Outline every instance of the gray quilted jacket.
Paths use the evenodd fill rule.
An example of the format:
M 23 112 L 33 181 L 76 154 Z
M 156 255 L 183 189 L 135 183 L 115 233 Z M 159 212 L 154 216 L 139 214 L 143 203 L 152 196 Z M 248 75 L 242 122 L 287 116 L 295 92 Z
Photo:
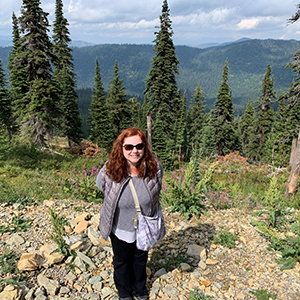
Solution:
M 112 180 L 108 174 L 106 174 L 106 164 L 103 168 L 99 174 L 96 181 L 98 188 L 99 186 L 99 182 L 101 185 L 101 189 L 104 194 L 104 201 L 101 207 L 100 212 L 100 218 L 99 229 L 103 238 L 107 240 L 111 232 L 113 223 L 114 216 L 117 204 L 123 189 L 123 188 L 130 178 L 130 176 L 127 176 L 118 183 Z M 158 167 L 155 177 L 151 179 L 148 177 L 143 178 L 146 188 L 147 188 L 151 198 L 152 204 L 151 214 L 154 213 L 157 205 L 162 184 L 163 170 L 162 165 L 157 161 Z M 102 182 L 100 183 L 99 180 Z

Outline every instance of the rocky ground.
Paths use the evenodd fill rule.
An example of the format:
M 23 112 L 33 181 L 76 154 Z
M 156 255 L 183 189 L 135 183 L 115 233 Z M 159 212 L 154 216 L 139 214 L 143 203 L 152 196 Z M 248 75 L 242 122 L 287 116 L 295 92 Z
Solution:
M 300 299 L 300 263 L 294 269 L 282 271 L 276 261 L 281 255 L 277 252 L 267 251 L 268 241 L 250 222 L 259 218 L 235 209 L 220 211 L 209 211 L 208 216 L 202 215 L 199 219 L 193 218 L 189 222 L 178 214 L 165 211 L 165 218 L 167 229 L 167 237 L 149 253 L 148 282 L 151 299 L 189 299 L 189 292 L 197 288 L 213 299 L 257 299 L 250 291 L 261 289 L 266 290 L 270 293 L 276 293 L 279 300 Z M 0 258 L 5 251 L 13 251 L 18 255 L 23 255 L 18 264 L 23 278 L 19 285 L 20 289 L 9 284 L 0 295 L 0 299 L 53 300 L 70 299 L 74 300 L 85 299 L 95 300 L 102 299 L 118 299 L 113 281 L 112 254 L 110 244 L 100 238 L 96 229 L 99 218 L 100 204 L 89 204 L 80 202 L 50 200 L 18 210 L 18 205 L 10 206 L 4 204 L 0 205 L 0 226 L 6 226 L 11 223 L 13 216 L 22 219 L 30 219 L 30 228 L 23 232 L 10 232 L 0 233 L 1 241 Z M 77 254 L 75 261 L 70 265 L 70 259 L 55 263 L 54 255 L 46 251 L 53 242 L 49 237 L 52 227 L 47 207 L 54 209 L 59 216 L 65 215 L 71 226 L 65 229 L 69 232 L 68 242 Z M 235 248 L 230 249 L 213 243 L 213 238 L 219 231 L 229 230 L 239 235 Z M 2 279 L 15 279 L 15 274 L 2 274 Z M 25 254 L 31 257 L 28 261 Z

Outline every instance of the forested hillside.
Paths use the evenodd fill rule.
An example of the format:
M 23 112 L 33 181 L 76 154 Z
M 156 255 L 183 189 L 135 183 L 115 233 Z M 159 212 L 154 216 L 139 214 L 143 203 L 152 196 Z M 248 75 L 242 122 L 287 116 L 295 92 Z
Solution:
M 207 109 L 212 109 L 221 80 L 222 70 L 226 58 L 228 58 L 229 74 L 228 83 L 232 90 L 233 101 L 236 114 L 241 114 L 250 98 L 255 102 L 259 94 L 262 80 L 268 64 L 272 67 L 274 78 L 274 87 L 278 96 L 288 89 L 295 75 L 290 68 L 286 68 L 287 63 L 291 61 L 293 56 L 300 48 L 300 42 L 293 40 L 249 40 L 218 47 L 202 49 L 185 46 L 176 46 L 176 53 L 180 62 L 179 67 L 180 74 L 177 78 L 178 85 L 182 91 L 186 90 L 189 100 L 199 82 L 204 92 L 207 103 Z M 98 57 L 103 82 L 105 90 L 113 73 L 113 65 L 117 59 L 120 69 L 120 75 L 123 79 L 127 94 L 143 97 L 143 92 L 145 88 L 145 80 L 151 66 L 151 61 L 154 54 L 152 45 L 131 45 L 105 44 L 99 45 L 73 48 L 74 63 L 78 89 L 87 88 L 92 88 L 95 68 L 95 59 Z M 0 47 L 0 58 L 4 68 L 6 68 L 10 47 Z

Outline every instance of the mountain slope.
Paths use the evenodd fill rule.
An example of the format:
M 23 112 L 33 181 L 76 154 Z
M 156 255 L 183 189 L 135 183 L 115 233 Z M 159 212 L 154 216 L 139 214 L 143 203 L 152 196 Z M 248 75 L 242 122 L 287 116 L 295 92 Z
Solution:
M 263 77 L 269 64 L 271 65 L 275 89 L 279 95 L 287 91 L 291 83 L 296 76 L 291 69 L 284 67 L 292 60 L 293 56 L 300 48 L 300 42 L 293 40 L 248 40 L 212 48 L 201 49 L 187 46 L 176 46 L 176 53 L 180 61 L 179 68 L 180 73 L 177 77 L 178 85 L 182 91 L 186 90 L 189 98 L 190 98 L 199 82 L 206 96 L 208 110 L 212 108 L 222 79 L 222 72 L 225 61 L 228 57 L 229 75 L 228 83 L 231 88 L 236 112 L 241 113 L 244 109 L 249 99 L 256 101 L 259 96 Z M 78 88 L 93 88 L 93 82 L 96 56 L 98 57 L 103 84 L 106 89 L 113 74 L 113 65 L 117 59 L 120 69 L 120 75 L 123 79 L 127 94 L 138 96 L 142 98 L 145 87 L 145 80 L 151 67 L 152 58 L 154 54 L 153 45 L 111 44 L 77 47 L 73 48 L 73 55 Z M 0 58 L 5 69 L 7 64 L 9 48 L 0 48 Z

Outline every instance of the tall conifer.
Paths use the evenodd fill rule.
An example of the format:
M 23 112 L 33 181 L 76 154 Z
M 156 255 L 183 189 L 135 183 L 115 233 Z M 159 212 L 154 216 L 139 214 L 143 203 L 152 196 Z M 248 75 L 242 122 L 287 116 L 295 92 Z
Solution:
M 123 81 L 120 77 L 119 72 L 119 66 L 116 60 L 113 70 L 113 75 L 114 75 L 111 79 L 110 85 L 108 87 L 108 93 L 106 101 L 108 106 L 110 115 L 112 128 L 114 136 L 114 140 L 118 136 L 121 131 L 131 126 L 132 126 L 132 120 L 131 109 L 129 101 L 127 100 L 127 96 L 125 92 L 125 86 L 123 86 Z
M 260 159 L 262 159 L 264 150 L 265 144 L 271 131 L 274 120 L 274 111 L 271 104 L 273 104 L 276 96 L 276 92 L 274 90 L 274 79 L 272 75 L 272 70 L 269 64 L 262 83 L 261 95 L 258 101 L 258 105 L 256 108 L 257 113 L 258 129 L 257 128 L 259 138 L 258 153 Z
M 63 7 L 62 0 L 56 0 L 55 19 L 53 26 L 53 47 L 55 56 L 53 63 L 55 67 L 53 78 L 60 89 L 60 97 L 61 107 L 63 107 L 62 130 L 63 135 L 67 137 L 68 145 L 70 147 L 72 142 L 79 143 L 82 135 L 82 131 L 81 129 L 82 123 L 79 112 L 77 101 L 77 95 L 75 90 L 76 86 L 75 81 L 75 75 L 73 71 L 74 67 L 73 62 L 73 57 L 71 53 L 72 50 L 69 46 L 71 40 L 69 36 L 68 23 L 67 19 L 63 15 Z
M 217 149 L 216 145 L 215 132 L 213 125 L 213 115 L 214 111 L 212 109 L 212 111 L 206 114 L 205 116 L 205 120 L 203 124 L 203 131 L 201 137 L 201 154 L 207 157 L 210 157 L 216 154 L 217 154 Z M 200 152 L 196 151 L 195 151 L 196 156 Z
M 174 125 L 177 121 L 175 116 L 179 109 L 178 104 L 178 93 L 175 75 L 179 74 L 178 67 L 179 62 L 175 52 L 175 47 L 172 39 L 173 31 L 172 31 L 170 15 L 167 0 L 163 0 L 162 13 L 160 17 L 160 22 L 159 31 L 155 32 L 156 37 L 154 41 L 155 43 L 154 49 L 155 54 L 152 60 L 152 66 L 147 77 L 146 82 L 145 97 L 153 104 L 153 111 L 152 116 L 155 123 L 157 113 L 159 112 L 160 116 L 164 121 L 162 125 L 166 134 L 168 139 L 172 140 L 169 144 L 174 144 L 175 134 L 174 129 Z M 153 129 L 153 136 L 157 134 Z
M 264 153 L 264 161 L 272 161 L 273 164 L 277 166 L 283 166 L 288 165 L 289 161 L 291 142 L 291 137 L 288 132 L 287 127 L 287 111 L 285 101 L 285 96 L 281 96 L 279 100 L 279 105 L 277 110 L 275 114 L 275 118 L 271 133 L 269 135 L 266 145 Z
M 253 127 L 255 117 L 256 117 L 254 108 L 253 103 L 249 98 L 249 101 L 243 115 L 241 116 L 239 124 L 240 135 L 241 139 L 242 147 L 242 154 L 248 157 L 249 157 L 249 154 L 247 150 L 248 145 L 250 141 L 250 137 L 251 133 L 256 135 L 256 127 L 255 129 L 251 128 Z
M 58 91 L 52 79 L 52 72 L 51 61 L 53 61 L 52 44 L 47 34 L 49 25 L 47 17 L 49 13 L 45 13 L 40 6 L 40 0 L 23 0 L 23 4 L 21 9 L 20 24 L 20 31 L 21 35 L 20 42 L 20 51 L 16 54 L 15 63 L 25 66 L 27 73 L 28 92 L 23 98 L 24 103 L 26 103 L 26 111 L 22 111 L 21 125 L 24 134 L 28 133 L 34 142 L 43 147 L 45 135 L 51 136 L 53 129 L 58 123 L 58 118 L 61 112 L 59 108 L 58 97 Z
M 201 141 L 202 137 L 202 132 L 204 123 L 205 111 L 205 98 L 203 90 L 201 88 L 200 84 L 198 84 L 193 95 L 193 97 L 191 100 L 191 104 L 189 108 L 188 114 L 189 124 L 189 132 L 190 140 L 192 145 L 192 149 L 196 150 L 194 149 L 200 150 Z
M 232 100 L 231 89 L 228 84 L 228 59 L 226 59 L 225 64 L 223 70 L 223 79 L 220 85 L 215 104 L 216 107 L 213 114 L 213 126 L 215 129 L 215 135 L 217 151 L 219 155 L 225 155 L 235 150 L 236 144 L 236 134 L 234 124 L 233 105 Z
M 18 20 L 14 13 L 12 15 L 12 21 L 13 27 L 12 34 L 13 40 L 12 38 L 13 44 L 12 49 L 9 54 L 9 61 L 8 65 L 9 73 L 10 88 L 10 92 L 12 99 L 13 105 L 13 113 L 17 121 L 21 121 L 25 114 L 29 103 L 29 99 L 25 97 L 29 89 L 28 82 L 27 83 L 29 73 L 26 69 L 25 60 L 21 59 L 21 51 L 20 34 L 19 29 Z
M 11 99 L 7 86 L 1 60 L 0 61 L 0 124 L 6 129 L 9 139 L 10 142 L 12 138 L 12 130 L 13 126 L 12 113 Z
M 187 145 L 187 94 L 185 90 L 183 97 L 181 97 L 181 93 L 179 88 L 178 92 L 178 96 L 180 96 L 180 101 L 179 105 L 180 109 L 178 112 L 177 123 L 173 125 L 175 126 L 176 124 L 176 148 L 178 155 L 178 160 L 181 161 L 185 159 L 185 157 L 187 150 L 188 146 Z
M 108 151 L 110 151 L 114 140 L 113 134 L 111 126 L 111 122 L 108 108 L 106 103 L 105 94 L 102 81 L 100 72 L 100 68 L 98 58 L 96 58 L 95 74 L 94 81 L 94 87 L 90 109 L 90 114 L 91 116 L 89 120 L 90 128 L 90 134 L 89 138 L 99 146 L 106 149 Z

